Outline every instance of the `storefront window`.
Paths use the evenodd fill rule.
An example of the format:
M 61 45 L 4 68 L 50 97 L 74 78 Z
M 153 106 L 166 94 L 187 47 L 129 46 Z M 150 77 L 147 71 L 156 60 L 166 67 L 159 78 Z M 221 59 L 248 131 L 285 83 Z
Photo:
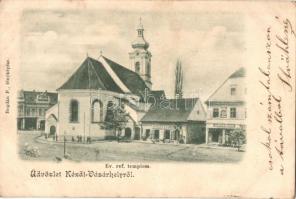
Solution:
M 147 139 L 150 135 L 150 129 L 146 129 L 145 134 L 145 136 Z
M 223 118 L 227 118 L 227 108 L 225 107 L 226 108 L 222 108 L 220 112 L 220 117 Z
M 165 131 L 164 135 L 165 139 L 170 139 L 170 130 L 165 130 Z
M 236 118 L 236 108 L 230 108 L 230 117 L 232 118 Z
M 219 109 L 218 108 L 214 108 L 213 111 L 213 117 L 215 118 L 219 117 Z
M 154 133 L 154 139 L 159 139 L 159 130 L 155 130 Z

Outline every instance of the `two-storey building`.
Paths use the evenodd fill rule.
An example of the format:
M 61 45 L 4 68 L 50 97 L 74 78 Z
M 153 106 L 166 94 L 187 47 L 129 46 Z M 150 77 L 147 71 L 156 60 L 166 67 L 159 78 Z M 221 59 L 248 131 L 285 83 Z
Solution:
M 57 93 L 48 92 L 28 91 L 21 90 L 18 94 L 18 111 L 17 124 L 18 130 L 44 130 L 45 128 L 45 114 L 47 110 L 55 104 L 57 103 Z
M 245 96 L 247 91 L 245 81 L 245 68 L 240 68 L 226 79 L 221 86 L 217 88 L 215 92 L 210 96 L 206 102 L 208 109 L 207 119 L 206 126 L 206 143 L 215 143 L 224 144 L 229 141 L 229 136 L 230 132 L 236 129 L 240 129 L 245 130 L 246 126 L 245 122 L 247 111 L 246 113 Z

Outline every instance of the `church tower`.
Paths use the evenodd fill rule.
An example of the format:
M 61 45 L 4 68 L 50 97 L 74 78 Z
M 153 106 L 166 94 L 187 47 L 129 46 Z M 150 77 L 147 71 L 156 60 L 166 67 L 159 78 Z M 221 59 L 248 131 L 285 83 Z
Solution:
M 147 86 L 151 89 L 152 85 L 151 78 L 151 59 L 152 55 L 151 54 L 148 50 L 149 46 L 149 44 L 144 38 L 144 30 L 140 17 L 140 21 L 139 24 L 137 28 L 137 37 L 132 44 L 133 51 L 129 53 L 130 62 L 131 66 L 130 66 L 132 71 L 133 70 L 140 75 L 140 76 L 145 82 Z

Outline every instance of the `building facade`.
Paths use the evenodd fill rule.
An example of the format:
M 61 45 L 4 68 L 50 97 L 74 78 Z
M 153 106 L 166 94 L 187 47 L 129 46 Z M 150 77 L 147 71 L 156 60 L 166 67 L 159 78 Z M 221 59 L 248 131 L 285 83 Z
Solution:
M 206 113 L 201 102 L 198 98 L 184 98 L 182 99 L 168 99 L 162 100 L 155 106 L 151 106 L 148 112 L 144 116 L 141 120 L 142 133 L 141 136 L 143 140 L 149 140 L 157 142 L 172 143 L 200 143 L 204 142 L 205 136 L 205 127 Z
M 245 100 L 246 93 L 247 91 L 245 81 L 245 68 L 241 68 L 236 71 L 211 95 L 206 102 L 207 106 L 206 138 L 206 143 L 210 143 L 229 144 L 230 140 L 229 137 L 231 132 L 235 130 L 239 130 L 246 131 L 246 124 L 245 122 L 247 114 Z
M 22 90 L 18 92 L 18 107 L 17 126 L 18 130 L 45 130 L 45 114 L 47 110 L 57 103 L 57 97 L 58 97 L 57 93 L 48 92 L 26 91 Z

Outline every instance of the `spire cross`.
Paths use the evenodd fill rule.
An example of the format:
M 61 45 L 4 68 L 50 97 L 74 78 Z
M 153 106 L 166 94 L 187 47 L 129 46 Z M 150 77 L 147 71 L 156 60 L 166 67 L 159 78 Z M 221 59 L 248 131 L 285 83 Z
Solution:
M 100 56 L 102 56 L 102 52 L 103 53 L 101 49 L 100 51 Z

